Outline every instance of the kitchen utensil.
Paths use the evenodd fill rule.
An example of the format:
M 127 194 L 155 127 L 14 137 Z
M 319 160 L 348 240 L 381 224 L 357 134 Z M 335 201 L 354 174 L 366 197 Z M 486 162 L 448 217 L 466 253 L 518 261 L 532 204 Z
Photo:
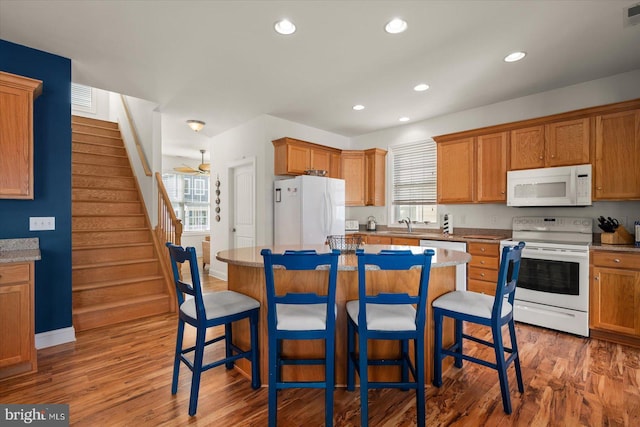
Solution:
M 377 224 L 374 216 L 369 216 L 367 219 L 367 228 L 366 226 L 367 231 L 376 231 Z

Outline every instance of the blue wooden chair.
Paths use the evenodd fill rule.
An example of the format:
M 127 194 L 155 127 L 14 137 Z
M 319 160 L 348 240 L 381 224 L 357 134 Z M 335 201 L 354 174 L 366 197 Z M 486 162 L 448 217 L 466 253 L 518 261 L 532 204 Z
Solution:
M 468 291 L 454 291 L 441 296 L 432 302 L 435 324 L 434 369 L 433 385 L 440 387 L 442 383 L 442 360 L 448 356 L 454 357 L 456 367 L 461 368 L 463 359 L 489 367 L 498 371 L 504 411 L 509 415 L 512 411 L 507 374 L 508 365 L 514 364 L 519 392 L 524 393 L 513 315 L 514 296 L 519 272 L 521 256 L 525 243 L 521 242 L 515 246 L 503 248 L 495 296 Z M 494 348 L 496 363 L 463 354 L 463 338 Z M 463 333 L 463 322 L 470 322 L 491 327 L 493 342 L 488 341 Z M 442 334 L 443 320 L 445 316 L 455 320 L 455 343 L 448 348 L 442 348 Z M 511 343 L 511 348 L 503 346 L 502 329 L 503 325 L 508 325 Z M 508 356 L 505 360 L 505 352 Z
M 269 346 L 269 366 L 268 425 L 272 427 L 277 426 L 277 390 L 292 388 L 325 388 L 325 425 L 329 427 L 333 425 L 333 396 L 335 381 L 334 374 L 336 309 L 335 309 L 337 269 L 340 252 L 334 249 L 331 253 L 317 254 L 314 250 L 286 251 L 282 254 L 273 254 L 268 248 L 261 251 L 264 261 L 267 297 L 267 311 Z M 328 267 L 329 271 L 326 292 L 322 294 L 289 292 L 283 295 L 276 290 L 274 267 L 289 270 L 316 270 Z M 321 359 L 286 359 L 281 353 L 283 340 L 325 340 L 325 357 Z M 325 365 L 325 381 L 283 381 L 281 371 L 283 365 Z
M 368 426 L 368 390 L 375 388 L 416 389 L 417 425 L 423 427 L 425 423 L 425 338 L 426 302 L 433 250 L 429 249 L 420 254 L 414 254 L 409 250 L 398 251 L 384 250 L 376 254 L 367 254 L 360 250 L 357 252 L 358 264 L 359 299 L 347 302 L 348 325 L 347 338 L 347 389 L 351 391 L 355 390 L 355 371 L 359 373 L 360 383 L 361 411 L 361 426 Z M 381 293 L 374 295 L 367 289 L 366 270 L 408 270 L 415 267 L 422 267 L 413 295 L 402 293 Z M 368 357 L 368 340 L 396 340 L 400 342 L 401 354 L 398 359 L 373 359 Z M 396 382 L 372 382 L 368 380 L 368 369 L 369 365 L 374 366 L 396 365 L 401 367 L 401 380 Z M 414 364 L 409 357 L 409 340 L 414 340 Z M 358 333 L 358 352 L 356 352 L 355 337 Z M 409 382 L 409 371 L 414 380 Z
M 179 308 L 179 318 L 174 363 L 172 386 L 172 395 L 177 393 L 179 370 L 181 361 L 192 371 L 192 376 L 189 409 L 189 416 L 195 415 L 197 408 L 199 388 L 201 373 L 207 370 L 224 364 L 228 370 L 233 368 L 235 359 L 246 358 L 252 363 L 252 388 L 256 389 L 260 387 L 258 336 L 258 324 L 260 305 L 255 299 L 233 291 L 223 291 L 203 294 L 200 281 L 196 251 L 193 247 L 182 248 L 168 242 L 166 245 L 169 251 Z M 232 323 L 244 319 L 250 319 L 251 348 L 245 351 L 232 343 Z M 225 341 L 225 358 L 205 365 L 203 359 L 205 347 L 221 340 Z M 185 322 L 196 328 L 196 345 L 183 350 L 183 338 Z M 223 324 L 225 328 L 224 334 L 206 341 L 206 329 Z M 185 262 L 189 263 L 192 285 L 181 280 L 179 265 Z M 193 362 L 185 356 L 194 351 Z M 185 298 L 184 294 L 192 295 L 192 298 Z

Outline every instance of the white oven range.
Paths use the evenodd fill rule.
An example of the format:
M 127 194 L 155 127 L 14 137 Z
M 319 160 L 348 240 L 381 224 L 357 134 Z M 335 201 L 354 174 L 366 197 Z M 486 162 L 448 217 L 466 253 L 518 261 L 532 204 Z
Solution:
M 584 336 L 589 336 L 589 246 L 592 240 L 592 219 L 572 217 L 515 217 L 513 221 L 513 230 L 512 239 L 501 241 L 501 249 L 505 246 L 521 241 L 525 242 L 515 298 L 514 317 L 516 321 L 527 323 Z

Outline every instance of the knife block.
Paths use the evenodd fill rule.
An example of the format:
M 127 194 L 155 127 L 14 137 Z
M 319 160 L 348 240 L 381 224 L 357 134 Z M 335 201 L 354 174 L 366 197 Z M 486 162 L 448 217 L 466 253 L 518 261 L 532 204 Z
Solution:
M 634 243 L 634 236 L 627 232 L 625 228 L 621 225 L 616 228 L 616 230 L 612 233 L 603 232 L 601 235 L 601 243 L 611 245 L 625 245 Z

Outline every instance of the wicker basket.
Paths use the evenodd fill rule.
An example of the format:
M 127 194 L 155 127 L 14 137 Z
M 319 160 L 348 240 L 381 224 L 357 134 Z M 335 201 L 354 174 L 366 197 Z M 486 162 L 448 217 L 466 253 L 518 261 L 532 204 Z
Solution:
M 332 235 L 327 237 L 327 243 L 332 250 L 336 249 L 341 251 L 341 253 L 345 253 L 354 252 L 361 247 L 362 243 L 362 236 L 350 236 L 336 235 Z

